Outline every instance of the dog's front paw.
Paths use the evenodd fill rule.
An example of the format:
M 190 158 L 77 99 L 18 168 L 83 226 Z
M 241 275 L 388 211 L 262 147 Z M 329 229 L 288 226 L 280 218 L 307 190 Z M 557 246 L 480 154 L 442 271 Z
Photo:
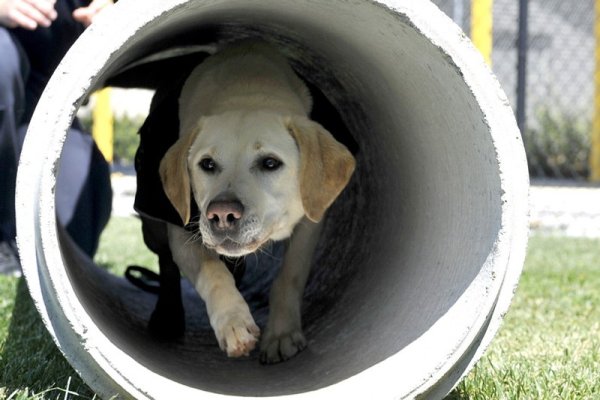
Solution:
M 226 352 L 229 357 L 234 357 L 247 356 L 255 347 L 260 335 L 260 329 L 255 323 L 249 311 L 244 310 L 231 311 L 233 312 L 224 313 L 221 317 L 216 319 L 214 329 L 217 338 L 221 349 Z
M 261 347 L 260 362 L 264 364 L 273 364 L 288 360 L 306 348 L 307 344 L 306 340 L 301 330 L 294 330 L 290 332 L 278 335 L 272 335 L 266 334 L 261 341 Z

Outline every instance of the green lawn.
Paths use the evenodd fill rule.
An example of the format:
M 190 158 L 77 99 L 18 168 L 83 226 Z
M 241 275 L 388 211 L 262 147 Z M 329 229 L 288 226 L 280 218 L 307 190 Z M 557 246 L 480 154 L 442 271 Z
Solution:
M 497 336 L 484 357 L 459 386 L 451 398 L 498 399 L 600 399 L 600 240 L 596 240 L 533 236 L 530 240 L 528 254 L 519 287 L 508 315 Z
M 448 399 L 600 399 L 600 240 L 535 236 L 531 238 L 525 268 L 512 307 L 500 331 L 487 353 L 455 391 L 449 395 Z M 80 379 L 56 349 L 35 311 L 23 280 L 0 276 L 0 399 L 63 399 L 94 398 L 94 394 Z M 135 263 L 150 265 L 155 263 L 153 257 L 142 249 L 138 221 L 132 218 L 114 218 L 108 227 L 97 257 L 98 262 L 118 273 L 126 264 Z

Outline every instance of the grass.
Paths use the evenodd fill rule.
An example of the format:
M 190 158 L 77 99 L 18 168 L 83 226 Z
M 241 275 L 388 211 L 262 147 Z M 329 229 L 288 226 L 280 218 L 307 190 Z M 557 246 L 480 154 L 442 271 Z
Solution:
M 138 218 L 112 217 L 103 233 L 95 259 L 95 263 L 122 277 L 125 270 L 128 265 L 140 265 L 158 271 L 158 264 L 156 256 L 145 248 L 141 234 L 141 222 Z M 118 238 L 117 241 L 110 238 Z
M 534 235 L 530 240 L 529 251 L 520 285 L 504 324 L 485 356 L 449 396 L 448 399 L 600 399 L 600 240 L 538 236 Z M 0 399 L 94 399 L 94 394 L 70 367 L 56 348 L 37 315 L 28 294 L 23 280 L 0 276 Z M 132 218 L 114 218 L 108 226 L 96 261 L 118 274 L 126 264 L 137 263 L 147 266 L 156 262 L 143 247 L 139 232 L 139 221 Z
M 510 311 L 499 333 L 485 355 L 453 394 L 453 398 L 494 399 L 596 399 L 600 397 L 600 240 L 572 239 L 556 237 L 532 236 L 524 272 Z
M 0 275 L 0 399 L 51 399 L 76 398 L 76 394 L 83 396 L 78 398 L 93 398 L 94 394 L 81 380 L 72 369 L 55 346 L 50 336 L 44 327 L 32 303 L 23 280 Z

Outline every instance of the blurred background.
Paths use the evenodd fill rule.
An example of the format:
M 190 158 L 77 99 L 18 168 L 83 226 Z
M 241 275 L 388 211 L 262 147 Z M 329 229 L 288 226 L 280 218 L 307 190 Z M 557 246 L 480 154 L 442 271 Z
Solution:
M 594 118 L 594 91 L 595 49 L 598 45 L 594 36 L 594 0 L 434 0 L 436 4 L 461 27 L 481 47 L 479 43 L 489 40 L 492 44 L 481 51 L 491 51 L 490 63 L 493 69 L 510 100 L 522 131 L 528 158 L 531 178 L 563 178 L 577 180 L 600 180 L 600 172 L 591 170 L 592 122 Z
M 433 0 L 437 5 L 462 28 L 484 55 L 509 98 L 523 137 L 532 185 L 530 193 L 531 227 L 533 232 L 555 233 L 579 237 L 600 237 L 600 107 L 600 39 L 599 18 L 600 0 Z

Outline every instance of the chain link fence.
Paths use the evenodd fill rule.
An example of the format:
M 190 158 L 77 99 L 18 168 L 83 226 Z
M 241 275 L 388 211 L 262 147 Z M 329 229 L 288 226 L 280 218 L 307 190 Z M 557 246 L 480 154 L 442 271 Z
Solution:
M 524 88 L 526 103 L 522 111 L 525 117 L 522 132 L 528 159 L 531 177 L 551 178 L 588 179 L 590 172 L 589 165 L 594 97 L 594 57 L 595 51 L 594 28 L 594 0 L 528 0 L 528 37 L 526 49 L 526 84 Z M 517 76 L 519 24 L 519 0 L 493 0 L 493 40 L 492 67 L 515 109 L 517 105 L 518 81 Z M 471 9 L 473 0 L 434 0 L 436 4 L 454 20 L 467 34 L 471 34 Z

